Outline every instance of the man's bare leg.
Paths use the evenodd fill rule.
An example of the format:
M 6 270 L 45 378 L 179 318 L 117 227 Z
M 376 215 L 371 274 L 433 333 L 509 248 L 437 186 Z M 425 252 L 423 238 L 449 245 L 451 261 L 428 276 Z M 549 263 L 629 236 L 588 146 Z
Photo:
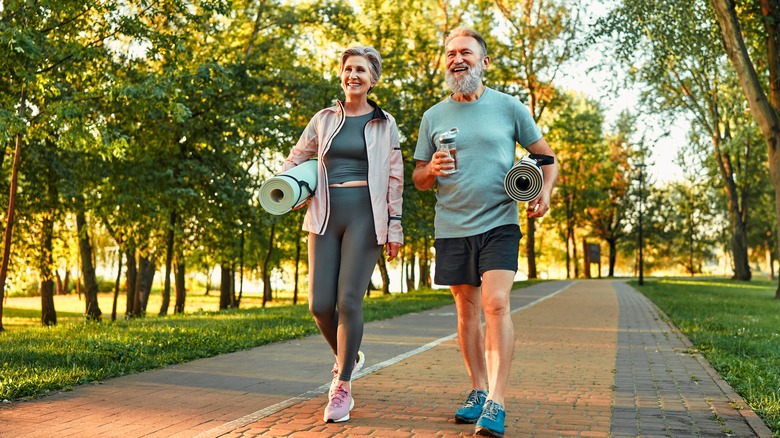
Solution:
M 487 271 L 483 274 L 482 295 L 482 304 L 485 316 L 485 356 L 489 389 L 488 399 L 503 405 L 509 378 L 515 339 L 513 326 L 510 311 L 510 294 L 515 272 L 504 270 Z
M 481 288 L 468 285 L 454 285 L 451 289 L 456 305 L 458 317 L 458 341 L 469 376 L 471 380 L 472 388 L 487 391 L 488 387 L 488 376 L 485 358 L 485 340 L 481 317 L 482 310 L 481 297 Z

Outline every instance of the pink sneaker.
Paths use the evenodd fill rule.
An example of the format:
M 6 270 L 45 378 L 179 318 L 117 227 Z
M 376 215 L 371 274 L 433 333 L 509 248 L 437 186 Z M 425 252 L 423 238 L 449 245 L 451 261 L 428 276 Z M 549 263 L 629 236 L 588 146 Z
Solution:
M 335 380 L 329 392 L 329 402 L 324 413 L 324 420 L 326 423 L 331 422 L 343 422 L 349 420 L 350 416 L 349 415 L 350 411 L 354 406 L 354 402 L 352 398 L 350 389 L 344 384 Z

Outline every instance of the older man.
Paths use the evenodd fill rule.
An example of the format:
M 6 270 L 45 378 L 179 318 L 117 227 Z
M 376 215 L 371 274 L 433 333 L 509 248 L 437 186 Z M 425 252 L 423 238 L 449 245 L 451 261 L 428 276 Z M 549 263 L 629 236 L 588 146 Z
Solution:
M 504 191 L 503 178 L 514 163 L 517 143 L 533 154 L 554 155 L 527 107 L 516 98 L 487 87 L 483 83 L 483 74 L 490 64 L 485 41 L 480 34 L 471 29 L 462 27 L 452 30 L 445 43 L 446 80 L 452 94 L 425 112 L 421 124 L 415 153 L 416 165 L 412 179 L 419 190 L 427 190 L 436 186 L 435 244 L 436 256 L 435 284 L 450 285 L 458 313 L 458 337 L 466 368 L 471 380 L 471 390 L 464 405 L 455 412 L 456 422 L 476 423 L 475 434 L 499 437 L 504 436 L 504 400 L 510 372 L 514 341 L 514 332 L 510 314 L 510 293 L 516 271 L 520 238 L 518 206 Z M 544 182 L 541 194 L 527 205 L 528 218 L 542 217 L 549 210 L 551 193 L 558 175 L 558 165 L 556 160 L 552 165 L 543 166 Z M 436 150 L 440 135 L 458 127 L 457 140 L 458 172 L 452 173 L 454 161 L 447 152 Z M 485 318 L 484 332 L 481 323 L 482 311 Z

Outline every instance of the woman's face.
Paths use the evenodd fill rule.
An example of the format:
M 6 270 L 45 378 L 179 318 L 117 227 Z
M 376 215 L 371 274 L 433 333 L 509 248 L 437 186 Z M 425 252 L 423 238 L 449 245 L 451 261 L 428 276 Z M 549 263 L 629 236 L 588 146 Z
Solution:
M 349 56 L 344 63 L 341 75 L 341 84 L 347 98 L 352 99 L 365 97 L 370 89 L 374 84 L 372 83 L 371 72 L 368 60 L 362 56 Z

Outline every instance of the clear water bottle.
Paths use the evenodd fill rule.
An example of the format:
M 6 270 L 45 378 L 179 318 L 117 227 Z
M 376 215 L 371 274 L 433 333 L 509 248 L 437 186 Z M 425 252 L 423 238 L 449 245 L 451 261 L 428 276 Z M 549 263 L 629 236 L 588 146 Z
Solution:
M 445 151 L 454 161 L 454 168 L 452 169 L 442 170 L 442 173 L 449 174 L 455 173 L 459 170 L 457 153 L 456 142 L 456 138 L 459 131 L 456 127 L 440 135 L 439 140 L 439 150 Z

